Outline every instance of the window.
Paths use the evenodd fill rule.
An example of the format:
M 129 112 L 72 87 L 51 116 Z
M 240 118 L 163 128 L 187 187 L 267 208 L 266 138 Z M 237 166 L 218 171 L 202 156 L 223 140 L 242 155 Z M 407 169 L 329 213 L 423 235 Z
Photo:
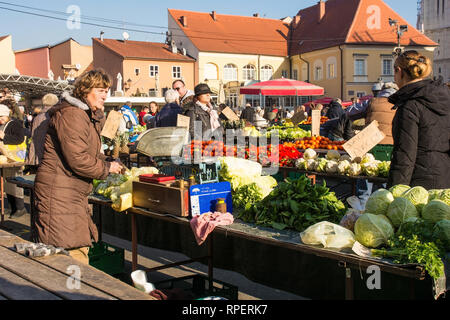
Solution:
M 205 63 L 204 74 L 204 78 L 210 80 L 217 80 L 218 78 L 218 72 L 217 67 L 215 64 L 211 63 L 207 63 L 206 65 Z
M 382 75 L 392 76 L 393 74 L 393 60 L 391 59 L 386 59 L 386 58 L 382 60 Z
M 327 58 L 326 62 L 326 66 L 327 78 L 329 79 L 333 79 L 337 77 L 336 70 L 337 61 L 336 57 L 332 56 L 332 57 Z
M 439 16 L 440 2 L 440 0 L 437 0 L 437 16 Z
M 262 67 L 261 68 L 261 81 L 264 81 L 271 80 L 273 76 L 273 69 L 270 65 L 266 65 Z
M 318 66 L 316 66 L 315 69 L 315 80 L 317 81 L 322 79 L 323 78 L 322 67 Z
M 282 78 L 288 78 L 288 71 L 286 70 L 282 70 L 281 74 L 282 76 Z
M 172 66 L 172 77 L 175 79 L 180 79 L 181 77 L 181 67 L 179 66 Z
M 256 68 L 252 65 L 245 65 L 243 69 L 243 80 L 246 81 L 250 80 L 254 80 L 256 75 Z
M 298 80 L 298 71 L 299 70 L 295 69 L 293 71 L 293 76 L 291 77 L 295 80 Z
M 322 60 L 319 59 L 314 62 L 314 79 L 315 81 L 319 81 L 323 79 L 323 64 Z
M 137 77 L 140 73 L 140 69 L 139 68 L 135 68 L 135 74 Z
M 358 58 L 354 60 L 355 66 L 355 70 L 354 71 L 356 76 L 365 76 L 366 74 L 366 60 L 361 58 Z
M 225 81 L 238 81 L 237 68 L 235 65 L 231 64 L 227 64 L 224 68 L 224 75 L 223 77 Z
M 155 65 L 150 65 L 149 68 L 149 76 L 151 77 L 155 77 L 155 75 L 159 73 L 159 66 Z
M 365 96 L 366 94 L 366 92 L 357 92 L 357 97 L 360 98 Z

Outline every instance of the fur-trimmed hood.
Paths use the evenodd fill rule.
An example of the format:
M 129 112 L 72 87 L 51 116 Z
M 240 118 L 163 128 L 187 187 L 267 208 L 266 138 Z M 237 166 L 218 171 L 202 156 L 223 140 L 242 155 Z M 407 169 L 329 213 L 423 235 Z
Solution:
M 104 115 L 103 111 L 99 110 L 95 111 L 97 112 L 92 112 L 91 108 L 84 102 L 72 96 L 69 92 L 65 91 L 61 94 L 61 102 L 51 108 L 48 112 L 49 116 L 52 117 L 56 112 L 68 107 L 77 107 L 82 110 L 87 112 L 89 115 L 91 117 L 98 121 L 100 121 L 104 116 Z

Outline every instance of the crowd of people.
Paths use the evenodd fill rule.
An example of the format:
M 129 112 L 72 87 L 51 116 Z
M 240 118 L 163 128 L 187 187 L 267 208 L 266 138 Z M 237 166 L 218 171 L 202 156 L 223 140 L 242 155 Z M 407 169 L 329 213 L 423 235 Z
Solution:
M 87 198 L 91 191 L 93 179 L 103 180 L 111 173 L 121 173 L 125 168 L 121 162 L 104 154 L 100 134 L 105 121 L 104 105 L 112 80 L 102 69 L 94 69 L 83 74 L 75 80 L 73 92 L 64 92 L 60 97 L 50 94 L 44 95 L 42 108 L 34 110 L 32 114 L 26 114 L 7 90 L 0 92 L 0 141 L 5 145 L 22 146 L 30 136 L 25 164 L 36 172 L 35 189 L 36 225 L 39 242 L 67 249 L 74 258 L 86 263 L 92 240 L 97 241 L 98 236 L 96 227 L 92 220 Z M 333 140 L 349 140 L 354 134 L 352 120 L 365 119 L 366 126 L 376 119 L 386 136 L 382 144 L 394 144 L 388 186 L 403 184 L 414 186 L 420 185 L 428 189 L 441 189 L 449 187 L 450 175 L 450 89 L 441 82 L 429 79 L 431 68 L 430 60 L 415 51 L 407 51 L 398 56 L 395 62 L 395 83 L 387 83 L 373 88 L 374 98 L 363 104 L 356 97 L 348 108 L 343 108 L 341 99 L 335 99 L 327 106 L 312 104 L 308 106 L 298 106 L 288 113 L 284 113 L 274 105 L 270 108 L 254 107 L 248 103 L 242 111 L 234 109 L 240 119 L 262 127 L 280 122 L 284 117 L 306 119 L 313 110 L 318 110 L 329 119 L 323 127 L 321 134 Z M 222 111 L 227 105 L 215 106 L 211 100 L 212 91 L 206 83 L 199 83 L 190 91 L 182 80 L 176 80 L 165 93 L 165 105 L 160 109 L 156 103 L 152 103 L 137 113 L 128 102 L 120 108 L 124 120 L 120 130 L 130 130 L 137 125 L 144 125 L 148 128 L 176 126 L 179 114 L 189 117 L 191 137 L 212 138 L 223 134 Z M 9 205 L 10 218 L 18 217 L 26 213 L 23 197 L 23 189 L 7 182 L 5 188 Z M 4 170 L 4 177 L 19 176 L 23 174 L 23 167 Z

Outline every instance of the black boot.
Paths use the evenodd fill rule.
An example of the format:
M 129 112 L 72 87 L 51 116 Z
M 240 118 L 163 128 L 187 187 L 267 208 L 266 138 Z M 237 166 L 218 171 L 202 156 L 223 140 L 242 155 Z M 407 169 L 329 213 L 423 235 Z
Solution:
M 24 200 L 23 198 L 19 198 L 13 197 L 14 199 L 13 204 L 14 202 L 14 208 L 12 205 L 12 211 L 10 215 L 10 218 L 18 218 L 22 216 L 27 212 L 24 205 Z

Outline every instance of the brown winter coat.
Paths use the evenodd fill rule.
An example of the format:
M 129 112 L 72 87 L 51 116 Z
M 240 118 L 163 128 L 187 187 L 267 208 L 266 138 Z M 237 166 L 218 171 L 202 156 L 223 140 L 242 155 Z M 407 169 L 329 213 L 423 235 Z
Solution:
M 68 249 L 91 246 L 91 239 L 98 242 L 98 233 L 95 225 L 92 220 L 88 204 L 88 195 L 92 192 L 92 179 L 105 179 L 109 172 L 110 164 L 101 152 L 101 143 L 100 134 L 104 121 L 104 114 L 100 111 L 93 115 L 89 107 L 77 99 L 66 95 L 65 100 L 49 109 L 50 122 L 45 142 L 44 156 L 38 169 L 35 181 L 35 204 L 37 212 L 36 224 L 39 242 Z
M 371 99 L 368 106 L 366 111 L 367 113 L 365 121 L 367 126 L 374 120 L 378 121 L 379 125 L 379 129 L 384 133 L 386 137 L 379 144 L 393 144 L 392 131 L 392 122 L 395 115 L 395 110 L 392 110 L 393 104 L 388 102 L 388 98 L 384 97 L 377 97 Z

